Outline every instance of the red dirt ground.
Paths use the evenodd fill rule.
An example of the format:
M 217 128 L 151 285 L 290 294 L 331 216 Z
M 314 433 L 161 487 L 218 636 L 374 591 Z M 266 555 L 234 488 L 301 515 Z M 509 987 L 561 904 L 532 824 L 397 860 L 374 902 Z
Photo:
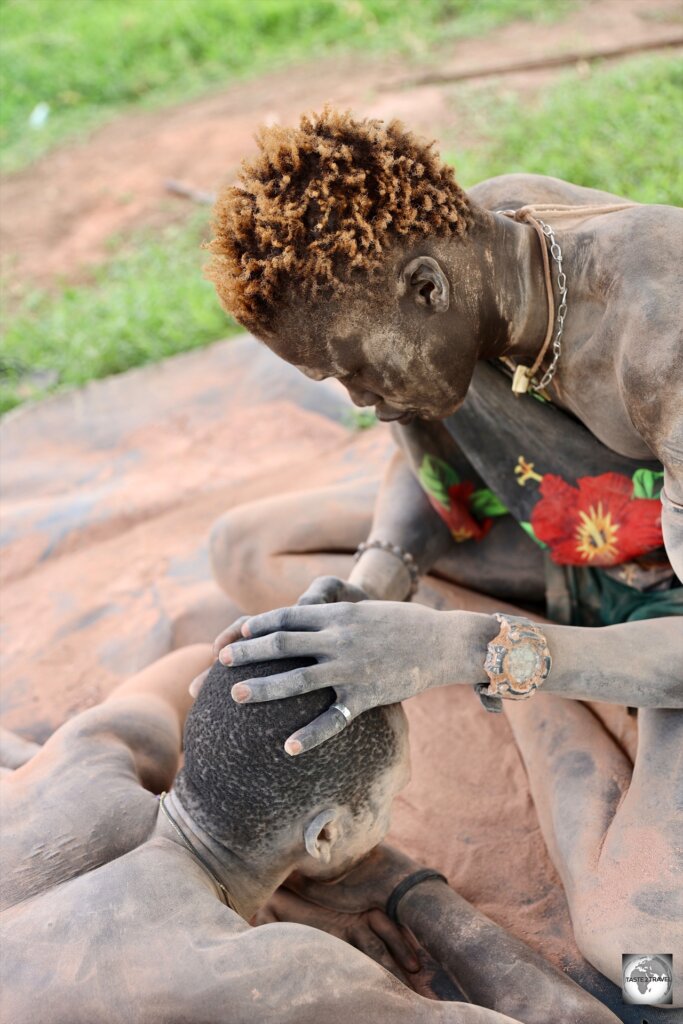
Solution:
M 491 84 L 491 77 L 479 77 L 492 69 L 521 61 L 634 45 L 666 47 L 683 34 L 681 0 L 589 0 L 552 25 L 517 21 L 480 39 L 464 40 L 419 63 L 357 56 L 305 65 L 237 84 L 193 102 L 155 112 L 134 112 L 118 117 L 82 142 L 57 149 L 26 169 L 6 178 L 2 185 L 0 248 L 8 294 L 26 284 L 48 286 L 58 281 L 83 279 L 89 268 L 106 258 L 108 239 L 143 226 L 158 226 L 185 217 L 188 204 L 165 191 L 166 179 L 181 179 L 210 192 L 233 177 L 240 160 L 252 150 L 254 128 L 263 121 L 292 122 L 303 109 L 318 108 L 326 101 L 382 118 L 400 117 L 418 131 L 460 144 L 472 140 L 462 97 L 463 82 L 411 85 L 425 74 L 472 74 L 467 85 Z M 563 69 L 542 69 L 505 75 L 505 86 L 529 101 Z

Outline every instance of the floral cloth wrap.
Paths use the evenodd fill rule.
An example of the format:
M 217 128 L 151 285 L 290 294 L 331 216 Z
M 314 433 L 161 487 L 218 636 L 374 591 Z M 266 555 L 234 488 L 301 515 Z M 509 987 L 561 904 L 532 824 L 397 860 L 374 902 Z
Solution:
M 440 423 L 417 420 L 396 429 L 396 437 L 428 497 L 458 543 L 485 538 L 496 518 L 510 513 L 529 537 L 546 551 L 548 612 L 559 621 L 592 625 L 683 613 L 683 589 L 674 575 L 663 547 L 660 494 L 664 470 L 658 461 L 632 460 L 614 453 L 594 437 L 577 419 L 535 395 L 514 396 L 506 373 L 495 365 L 479 363 L 465 402 L 458 412 Z

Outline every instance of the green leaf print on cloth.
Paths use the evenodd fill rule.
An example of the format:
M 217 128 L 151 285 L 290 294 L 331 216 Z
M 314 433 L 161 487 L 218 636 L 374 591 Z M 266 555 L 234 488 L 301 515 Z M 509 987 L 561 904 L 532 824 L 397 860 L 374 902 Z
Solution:
M 659 496 L 663 483 L 663 472 L 658 472 L 644 468 L 640 468 L 634 472 L 632 477 L 633 483 L 633 497 L 636 499 L 652 499 Z

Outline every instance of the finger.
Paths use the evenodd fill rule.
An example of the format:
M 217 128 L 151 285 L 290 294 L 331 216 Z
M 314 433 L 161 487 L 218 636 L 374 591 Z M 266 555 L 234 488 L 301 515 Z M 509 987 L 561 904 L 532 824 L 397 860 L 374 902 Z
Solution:
M 390 919 L 380 910 L 371 910 L 368 916 L 368 924 L 382 941 L 401 968 L 410 973 L 416 973 L 420 968 L 420 964 L 411 945 L 406 938 L 401 928 Z
M 196 699 L 200 691 L 203 684 L 211 671 L 211 667 L 202 672 L 191 681 L 189 688 L 189 692 L 192 697 Z
M 219 658 L 222 664 L 236 666 L 289 657 L 307 657 L 323 655 L 327 638 L 321 633 L 303 632 L 299 633 L 279 631 L 264 636 L 232 643 L 220 651 Z
M 317 578 L 297 601 L 297 606 L 303 606 L 328 603 L 334 602 L 341 586 L 341 582 L 337 577 L 329 576 Z
M 346 727 L 348 723 L 345 716 L 333 706 L 308 725 L 298 730 L 285 741 L 285 751 L 292 756 L 296 756 L 311 750 L 337 735 Z M 327 680 L 320 685 L 330 685 Z M 355 716 L 352 711 L 352 720 Z
M 313 666 L 309 668 L 299 669 L 262 678 L 247 679 L 234 685 L 231 690 L 231 697 L 238 703 L 248 703 L 282 699 L 325 687 L 330 685 L 323 666 Z
M 380 938 L 366 925 L 359 924 L 352 929 L 349 936 L 350 944 L 365 954 L 400 980 L 405 983 L 406 979 L 400 966 L 393 958 L 391 954 Z
M 281 630 L 316 630 L 325 625 L 330 612 L 334 613 L 339 606 L 332 610 L 329 606 L 319 605 L 295 606 L 277 609 L 248 618 L 242 627 L 242 636 L 248 638 L 261 636 Z
M 219 651 L 227 645 L 242 638 L 242 627 L 249 617 L 245 615 L 236 620 L 219 634 L 214 641 L 213 648 L 214 656 L 218 657 Z

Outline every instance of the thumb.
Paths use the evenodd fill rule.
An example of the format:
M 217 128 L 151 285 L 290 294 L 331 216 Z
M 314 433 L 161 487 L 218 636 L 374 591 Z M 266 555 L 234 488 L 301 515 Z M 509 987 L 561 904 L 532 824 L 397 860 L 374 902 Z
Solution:
M 189 692 L 192 697 L 196 699 L 211 669 L 209 668 L 201 673 L 192 680 L 189 686 Z
M 330 576 L 316 578 L 296 602 L 299 606 L 308 605 L 334 603 L 342 583 L 338 578 Z

